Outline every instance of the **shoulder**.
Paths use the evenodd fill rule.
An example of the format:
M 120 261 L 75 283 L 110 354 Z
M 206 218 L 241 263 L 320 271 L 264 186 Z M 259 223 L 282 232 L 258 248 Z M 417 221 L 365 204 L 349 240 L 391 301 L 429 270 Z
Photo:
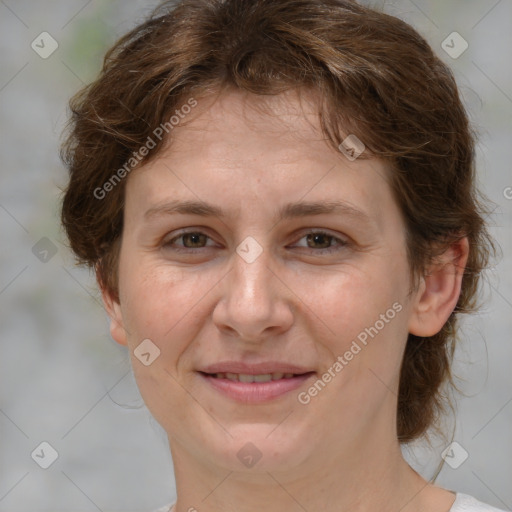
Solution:
M 173 504 L 169 504 L 169 505 L 164 506 L 153 511 L 151 512 L 170 512 L 173 506 Z
M 472 496 L 466 494 L 460 493 L 456 493 L 456 498 L 449 512 L 506 512 L 502 509 L 499 509 L 485 503 L 481 502 Z
M 469 495 L 461 493 L 456 493 L 456 498 L 449 512 L 507 512 L 502 509 L 499 509 L 484 503 Z M 153 511 L 154 512 L 169 512 L 172 508 L 173 504 L 170 504 Z

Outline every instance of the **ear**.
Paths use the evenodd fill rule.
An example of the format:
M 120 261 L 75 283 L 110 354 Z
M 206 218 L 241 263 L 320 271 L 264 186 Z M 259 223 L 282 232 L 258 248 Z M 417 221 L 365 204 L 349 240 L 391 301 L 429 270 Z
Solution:
M 409 332 L 419 337 L 428 337 L 437 334 L 442 328 L 455 308 L 460 295 L 463 274 L 467 262 L 469 251 L 469 243 L 466 236 L 450 246 L 427 270 L 426 275 L 422 277 L 419 287 L 415 294 L 413 307 L 409 321 Z
M 114 298 L 110 292 L 102 282 L 97 272 L 96 274 L 97 281 L 101 290 L 102 298 L 105 308 L 110 319 L 110 333 L 112 338 L 118 343 L 122 345 L 127 345 L 126 332 L 124 325 L 120 303 Z

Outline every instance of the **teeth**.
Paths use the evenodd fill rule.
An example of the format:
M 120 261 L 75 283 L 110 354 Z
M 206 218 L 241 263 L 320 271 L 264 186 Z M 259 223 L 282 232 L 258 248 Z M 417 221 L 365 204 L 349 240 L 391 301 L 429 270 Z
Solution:
M 253 376 L 253 382 L 268 382 L 272 380 L 273 380 L 273 378 L 272 374 L 264 374 L 262 375 L 257 375 Z
M 233 381 L 237 381 L 246 383 L 261 382 L 266 382 L 278 380 L 285 378 L 291 378 L 295 375 L 292 373 L 286 373 L 278 372 L 266 374 L 253 375 L 245 374 L 238 374 L 226 372 L 227 373 L 218 373 L 214 374 L 216 378 L 221 379 L 227 379 Z

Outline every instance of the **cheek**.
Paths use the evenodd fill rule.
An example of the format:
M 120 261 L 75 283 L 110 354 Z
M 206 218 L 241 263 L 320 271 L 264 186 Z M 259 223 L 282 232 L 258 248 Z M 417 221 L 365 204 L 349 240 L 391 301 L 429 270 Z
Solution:
M 123 294 L 123 318 L 128 331 L 128 343 L 130 348 L 132 365 L 139 390 L 146 405 L 156 419 L 163 425 L 168 421 L 169 410 L 173 410 L 173 421 L 186 421 L 184 404 L 188 401 L 188 396 L 179 383 L 182 378 L 181 369 L 191 342 L 196 336 L 196 330 L 200 324 L 198 316 L 204 303 L 200 300 L 210 287 L 199 274 L 186 274 L 180 269 L 168 267 L 159 267 L 145 266 L 139 263 L 132 268 L 138 268 L 137 272 L 129 272 L 130 268 L 126 266 L 122 277 L 124 281 Z M 141 342 L 148 338 L 159 349 L 159 355 L 147 366 L 142 363 L 134 353 Z
M 396 310 L 403 309 L 403 298 L 405 297 L 404 280 L 398 269 L 391 269 L 383 263 L 376 261 L 374 265 L 366 267 L 364 271 L 352 269 L 346 273 L 334 272 L 328 278 L 324 278 L 313 294 L 305 295 L 308 306 L 313 314 L 309 313 L 310 318 L 316 317 L 321 321 L 316 323 L 325 328 L 326 338 L 333 349 L 338 353 L 343 350 L 362 333 L 362 339 L 367 329 L 377 324 L 379 331 L 390 333 L 395 331 L 397 326 L 402 320 Z M 402 307 L 396 306 L 392 307 L 398 302 Z M 385 321 L 385 329 L 381 324 Z M 384 321 L 380 316 L 384 314 Z
M 179 343 L 181 338 L 178 334 L 185 324 L 189 324 L 195 305 L 198 301 L 198 294 L 205 294 L 204 290 L 209 288 L 200 282 L 199 275 L 186 275 L 179 269 L 167 267 L 155 267 L 138 264 L 138 271 L 132 271 L 127 265 L 122 276 L 124 285 L 122 289 L 123 317 L 132 344 L 140 343 L 142 339 L 148 338 L 153 341 L 163 350 L 164 340 L 174 340 Z

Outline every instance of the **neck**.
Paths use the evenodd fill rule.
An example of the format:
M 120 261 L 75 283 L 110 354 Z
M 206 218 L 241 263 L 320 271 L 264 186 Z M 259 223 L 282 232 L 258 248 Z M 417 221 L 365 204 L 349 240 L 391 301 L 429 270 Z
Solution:
M 264 510 L 270 512 L 317 510 L 328 512 L 388 512 L 420 512 L 428 509 L 424 490 L 431 486 L 408 465 L 404 459 L 397 441 L 383 445 L 381 437 L 366 437 L 365 442 L 353 443 L 337 451 L 327 450 L 320 456 L 309 457 L 302 466 L 286 472 L 274 471 L 254 471 L 240 472 L 212 465 L 203 458 L 199 459 L 187 451 L 176 441 L 170 442 L 175 469 L 176 486 L 178 498 L 174 512 L 252 512 L 256 510 Z

